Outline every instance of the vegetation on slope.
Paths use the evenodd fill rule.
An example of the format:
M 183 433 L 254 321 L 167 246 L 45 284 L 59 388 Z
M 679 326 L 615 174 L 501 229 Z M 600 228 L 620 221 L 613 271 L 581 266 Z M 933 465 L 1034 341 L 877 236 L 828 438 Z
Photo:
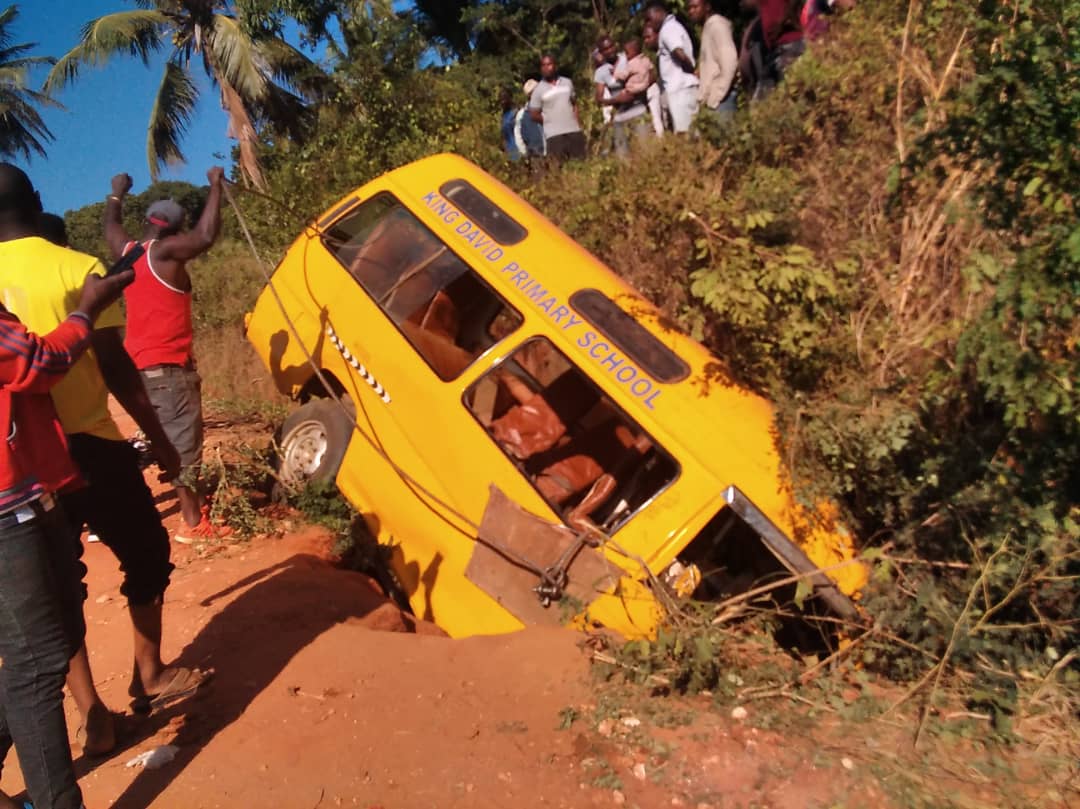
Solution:
M 409 16 L 346 14 L 330 77 L 334 88 L 305 141 L 265 140 L 261 153 L 269 194 L 289 205 L 249 196 L 241 202 L 270 263 L 304 223 L 349 190 L 390 168 L 438 150 L 457 151 L 498 175 L 648 295 L 714 351 L 738 380 L 768 394 L 780 408 L 778 432 L 807 497 L 823 491 L 840 498 L 876 573 L 863 601 L 875 621 L 852 658 L 934 689 L 944 680 L 963 684 L 972 705 L 1004 717 L 1016 709 L 1017 682 L 1054 676 L 1075 684 L 1080 564 L 1080 320 L 1080 234 L 1076 214 L 1080 104 L 1080 7 L 1066 0 L 993 2 L 913 1 L 907 4 L 862 4 L 795 65 L 781 89 L 755 109 L 742 111 L 732 129 L 647 145 L 629 164 L 601 157 L 537 175 L 505 162 L 499 147 L 495 90 L 522 77 L 524 51 L 449 31 L 435 42 L 460 58 L 447 66 L 429 67 L 431 42 Z M 211 332 L 240 340 L 237 322 L 259 286 L 225 292 L 236 247 L 224 246 L 195 277 L 202 302 L 217 301 Z M 512 30 L 536 3 L 462 5 L 476 32 Z M 589 31 L 561 37 L 546 23 L 542 27 L 576 64 L 584 64 Z M 611 28 L 627 25 L 629 4 L 608 4 Z M 594 136 L 599 115 L 585 106 Z

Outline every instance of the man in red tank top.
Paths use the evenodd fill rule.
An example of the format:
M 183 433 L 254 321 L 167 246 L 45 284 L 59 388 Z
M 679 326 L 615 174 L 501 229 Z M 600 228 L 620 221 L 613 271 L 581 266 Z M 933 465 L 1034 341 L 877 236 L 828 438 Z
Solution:
M 217 238 L 221 220 L 220 211 L 224 171 L 216 166 L 206 173 L 210 183 L 208 198 L 199 219 L 191 230 L 183 231 L 184 211 L 174 200 L 163 200 L 153 203 L 147 211 L 140 240 L 146 252 L 134 263 L 135 281 L 125 291 L 127 322 L 125 347 L 142 375 L 147 391 L 167 435 L 181 457 L 181 476 L 173 482 L 179 501 L 183 523 L 173 538 L 184 543 L 221 536 L 222 530 L 210 524 L 207 505 L 197 486 L 202 456 L 203 433 L 200 378 L 196 370 L 192 350 L 193 339 L 191 305 L 192 287 L 185 263 L 207 251 Z M 126 173 L 112 179 L 112 192 L 107 201 L 104 224 L 105 237 L 114 258 L 119 258 L 137 245 L 125 231 L 121 219 L 123 198 L 133 183 Z

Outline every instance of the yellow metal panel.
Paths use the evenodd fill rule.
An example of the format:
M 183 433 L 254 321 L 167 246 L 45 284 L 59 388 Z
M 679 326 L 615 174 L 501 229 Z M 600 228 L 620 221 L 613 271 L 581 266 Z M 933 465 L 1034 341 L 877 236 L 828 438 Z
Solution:
M 365 514 L 381 542 L 396 546 L 395 566 L 418 615 L 434 620 L 454 635 L 512 631 L 522 624 L 463 576 L 474 544 L 468 523 L 480 523 L 491 481 L 529 511 L 556 521 L 557 516 L 461 403 L 466 389 L 530 335 L 543 335 L 561 350 L 680 464 L 680 476 L 616 533 L 620 546 L 645 560 L 654 571 L 663 570 L 721 507 L 720 491 L 734 483 L 821 568 L 853 558 L 851 538 L 829 521 L 836 515 L 825 507 L 823 524 L 814 524 L 795 504 L 788 476 L 776 447 L 771 404 L 734 384 L 719 361 L 698 343 L 663 322 L 654 306 L 513 192 L 459 156 L 436 155 L 389 173 L 333 205 L 318 221 L 328 227 L 337 213 L 382 191 L 389 191 L 522 314 L 522 327 L 481 356 L 457 380 L 443 382 L 319 240 L 319 232 L 309 226 L 289 250 L 272 278 L 288 313 L 320 364 L 342 382 L 357 406 L 357 419 L 366 438 L 354 435 L 337 481 L 340 488 Z M 674 383 L 659 382 L 621 353 L 568 303 L 572 293 L 585 288 L 597 289 L 616 302 L 689 366 L 690 375 Z M 312 376 L 272 296 L 264 291 L 248 321 L 248 335 L 282 391 L 293 396 Z M 591 604 L 588 616 L 630 635 L 652 632 L 659 616 L 656 600 L 632 572 L 615 593 Z M 464 178 L 529 232 L 516 246 L 501 246 L 438 192 L 447 180 Z M 862 566 L 853 565 L 834 574 L 844 593 L 854 593 L 866 579 Z M 346 349 L 387 392 L 389 403 L 341 355 Z M 402 476 L 401 471 L 444 502 L 439 505 Z M 325 339 L 327 324 L 339 338 L 340 350 Z

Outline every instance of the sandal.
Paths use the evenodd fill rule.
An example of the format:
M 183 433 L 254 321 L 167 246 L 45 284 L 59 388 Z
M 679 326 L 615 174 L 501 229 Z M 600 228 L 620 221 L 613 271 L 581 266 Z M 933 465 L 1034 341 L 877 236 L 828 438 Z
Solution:
M 203 671 L 197 668 L 176 667 L 172 678 L 162 690 L 154 694 L 145 694 L 133 696 L 131 707 L 135 713 L 149 714 L 154 710 L 159 710 L 194 694 L 205 684 L 209 682 L 213 674 L 212 670 Z

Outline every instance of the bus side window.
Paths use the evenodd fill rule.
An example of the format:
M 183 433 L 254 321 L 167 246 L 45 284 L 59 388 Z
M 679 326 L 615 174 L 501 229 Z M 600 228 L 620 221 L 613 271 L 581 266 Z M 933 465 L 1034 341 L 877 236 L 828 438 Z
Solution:
M 476 382 L 466 394 L 465 403 L 488 433 L 566 523 L 577 529 L 592 525 L 613 532 L 677 477 L 678 465 L 641 428 L 604 395 L 594 383 L 545 338 L 534 338 L 521 346 L 501 364 Z
M 523 322 L 520 315 L 393 196 L 382 193 L 354 209 L 324 232 L 323 244 L 357 283 L 370 295 L 443 381 L 456 378 L 484 351 Z

